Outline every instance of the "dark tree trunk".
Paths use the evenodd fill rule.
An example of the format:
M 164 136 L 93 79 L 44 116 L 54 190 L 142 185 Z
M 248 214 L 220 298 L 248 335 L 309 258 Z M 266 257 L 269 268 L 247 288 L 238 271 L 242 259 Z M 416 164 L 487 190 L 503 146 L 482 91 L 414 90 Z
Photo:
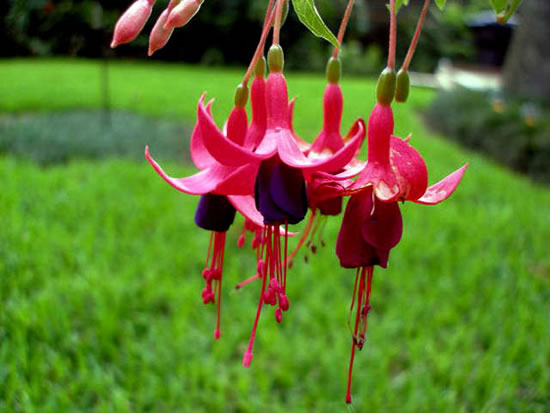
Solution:
M 550 0 L 523 0 L 519 17 L 520 22 L 513 39 L 506 61 L 504 69 L 504 88 L 507 93 L 517 96 L 550 100 Z

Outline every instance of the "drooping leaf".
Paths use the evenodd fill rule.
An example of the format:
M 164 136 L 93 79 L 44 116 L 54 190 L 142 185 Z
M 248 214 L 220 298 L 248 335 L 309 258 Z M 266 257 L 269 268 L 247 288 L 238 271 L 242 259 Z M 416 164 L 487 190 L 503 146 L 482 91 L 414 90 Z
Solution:
M 489 0 L 490 3 L 492 7 L 496 14 L 498 14 L 504 12 L 506 9 L 507 4 L 508 0 Z
M 316 36 L 325 39 L 336 47 L 340 47 L 337 39 L 324 22 L 315 6 L 314 0 L 292 0 L 293 7 L 300 21 Z
M 442 10 L 444 9 L 446 4 L 446 0 L 435 0 L 435 2 L 439 9 Z

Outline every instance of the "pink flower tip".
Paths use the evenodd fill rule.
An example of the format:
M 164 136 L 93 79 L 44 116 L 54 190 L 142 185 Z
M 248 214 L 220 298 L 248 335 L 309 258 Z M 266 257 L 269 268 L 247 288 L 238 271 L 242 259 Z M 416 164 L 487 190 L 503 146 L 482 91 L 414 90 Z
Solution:
M 215 340 L 219 340 L 221 336 L 221 333 L 219 329 L 216 329 L 214 333 L 214 336 Z
M 131 42 L 140 34 L 151 13 L 154 2 L 154 0 L 136 0 L 121 16 L 117 22 L 114 29 L 113 38 L 110 46 L 113 48 L 119 45 Z
M 242 364 L 243 366 L 244 367 L 249 368 L 253 357 L 253 355 L 251 351 L 247 351 L 244 355 Z
M 164 25 L 164 29 L 167 30 L 172 29 L 186 25 L 191 19 L 198 11 L 202 3 L 202 0 L 183 0 L 176 6 L 172 9 L 165 24 Z

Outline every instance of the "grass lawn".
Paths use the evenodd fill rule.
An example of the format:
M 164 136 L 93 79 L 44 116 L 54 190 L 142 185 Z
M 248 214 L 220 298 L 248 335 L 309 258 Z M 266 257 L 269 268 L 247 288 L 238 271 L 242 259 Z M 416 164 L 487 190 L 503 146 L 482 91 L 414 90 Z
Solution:
M 224 279 L 222 340 L 214 342 L 215 307 L 201 305 L 201 275 L 209 234 L 195 228 L 192 218 L 197 198 L 180 194 L 161 180 L 145 161 L 75 161 L 48 169 L 9 154 L 0 154 L 0 226 L 0 411 L 31 412 L 115 411 L 202 412 L 347 412 L 344 400 L 350 345 L 347 316 L 353 285 L 353 271 L 341 269 L 333 251 L 339 220 L 329 220 L 325 233 L 327 247 L 309 256 L 309 264 L 298 258 L 289 275 L 288 295 L 292 306 L 279 326 L 270 308 L 262 314 L 251 369 L 240 367 L 255 313 L 259 284 L 253 284 L 235 293 L 230 287 L 252 273 L 256 261 L 248 249 L 235 248 L 241 220 L 229 233 Z M 405 225 L 404 240 L 392 252 L 389 270 L 375 270 L 367 343 L 355 360 L 353 409 L 358 412 L 550 412 L 550 192 L 428 132 L 414 111 L 433 97 L 429 91 L 413 90 L 411 105 L 396 107 L 396 130 L 401 136 L 413 132 L 412 142 L 425 157 L 433 183 L 468 160 L 471 164 L 463 182 L 452 198 L 435 208 L 408 203 L 402 206 Z M 241 71 L 114 61 L 109 67 L 113 107 L 193 123 L 198 96 L 205 90 L 217 99 L 213 112 L 220 125 L 229 109 Z M 0 60 L 0 113 L 99 107 L 100 67 L 98 62 L 61 60 Z M 319 129 L 323 76 L 288 74 L 291 96 L 298 95 L 295 124 L 300 135 L 310 140 Z M 356 116 L 367 116 L 373 102 L 374 81 L 344 78 L 345 128 Z M 192 172 L 189 166 L 170 162 L 166 169 L 181 176 Z M 155 136 L 149 142 L 154 155 Z

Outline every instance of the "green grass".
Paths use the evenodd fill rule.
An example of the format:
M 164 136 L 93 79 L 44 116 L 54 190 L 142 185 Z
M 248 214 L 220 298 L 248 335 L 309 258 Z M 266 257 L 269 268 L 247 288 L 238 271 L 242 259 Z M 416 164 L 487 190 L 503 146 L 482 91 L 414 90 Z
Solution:
M 338 222 L 331 220 L 324 235 L 328 245 L 306 263 L 298 259 L 288 278 L 291 307 L 280 326 L 269 309 L 262 316 L 251 370 L 240 366 L 252 323 L 257 300 L 258 284 L 232 294 L 230 287 L 251 273 L 255 263 L 249 251 L 235 248 L 239 224 L 229 233 L 224 280 L 223 336 L 220 342 L 213 341 L 214 308 L 201 305 L 201 272 L 209 234 L 195 229 L 192 218 L 197 199 L 170 189 L 145 162 L 110 160 L 101 162 L 77 161 L 45 169 L 10 154 L 0 158 L 0 226 L 0 410 L 32 412 L 95 411 L 226 412 L 345 412 L 344 398 L 350 343 L 346 317 L 352 290 L 353 272 L 339 268 L 333 249 Z M 407 203 L 402 207 L 405 221 L 404 239 L 392 252 L 390 269 L 375 272 L 367 345 L 356 359 L 353 394 L 355 411 L 406 412 L 430 411 L 539 412 L 550 411 L 550 255 L 550 192 L 428 133 L 411 108 L 426 105 L 431 93 L 414 90 L 412 106 L 397 106 L 396 122 L 399 134 L 413 133 L 412 141 L 425 157 L 434 182 L 468 159 L 472 164 L 454 197 L 434 208 Z M 204 88 L 218 98 L 217 121 L 229 109 L 239 72 L 159 64 L 112 63 L 113 106 L 153 115 L 192 120 L 198 96 Z M 0 111 L 19 111 L 98 107 L 96 63 L 81 61 L 15 61 L 0 62 Z M 302 136 L 310 136 L 319 128 L 318 110 L 324 82 L 321 76 L 290 75 L 291 93 L 299 95 L 296 124 Z M 355 116 L 366 116 L 372 103 L 373 82 L 356 79 L 343 81 L 348 122 Z M 172 163 L 167 168 L 175 174 L 191 173 L 189 167 Z

